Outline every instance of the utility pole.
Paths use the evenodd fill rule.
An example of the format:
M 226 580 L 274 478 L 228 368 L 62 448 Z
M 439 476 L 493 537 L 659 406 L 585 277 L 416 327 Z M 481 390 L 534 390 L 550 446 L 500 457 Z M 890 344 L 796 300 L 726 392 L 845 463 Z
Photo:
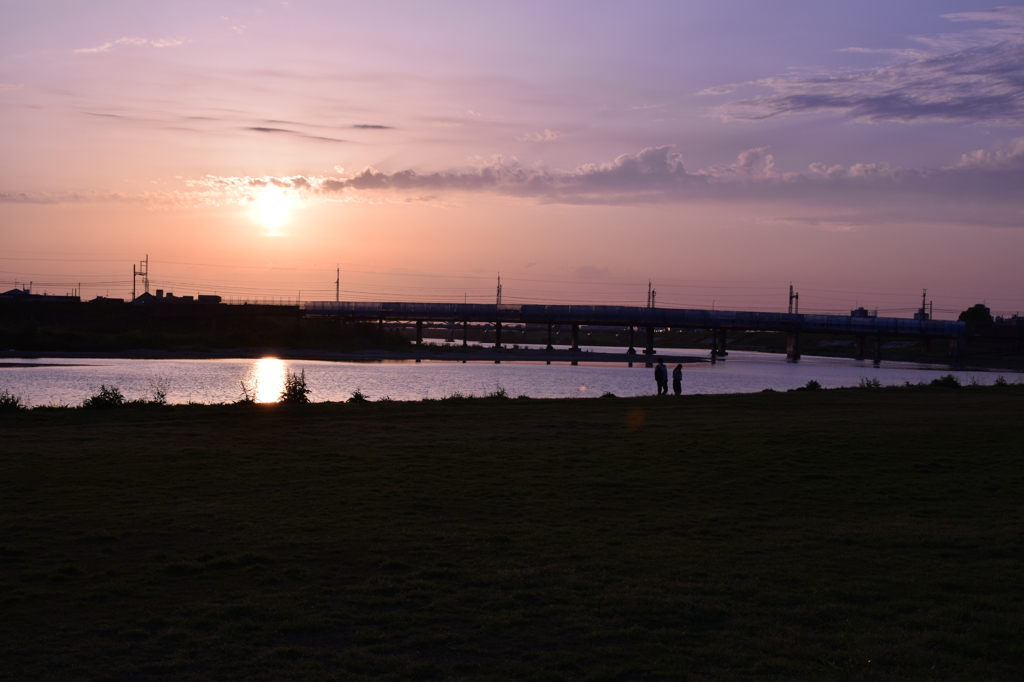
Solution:
M 142 262 L 141 260 L 138 269 L 133 263 L 133 281 L 132 300 L 134 301 L 136 297 L 136 278 L 141 276 L 143 281 L 144 293 L 149 293 L 148 262 L 148 253 L 145 258 Z
M 914 316 L 914 319 L 923 321 L 931 319 L 931 308 L 926 301 L 927 297 L 927 289 L 923 289 L 921 306 L 918 311 Z
M 789 289 L 789 293 L 788 314 L 793 314 L 794 310 L 794 299 L 798 297 L 794 293 L 793 285 L 790 283 Z
M 337 265 L 336 272 L 336 302 L 340 301 L 340 264 Z
M 501 306 L 502 302 L 502 288 L 500 276 L 500 272 L 497 280 L 496 301 L 497 305 Z
M 647 301 L 646 308 L 653 308 L 654 306 L 656 293 L 653 289 L 651 279 L 649 282 L 647 297 Z

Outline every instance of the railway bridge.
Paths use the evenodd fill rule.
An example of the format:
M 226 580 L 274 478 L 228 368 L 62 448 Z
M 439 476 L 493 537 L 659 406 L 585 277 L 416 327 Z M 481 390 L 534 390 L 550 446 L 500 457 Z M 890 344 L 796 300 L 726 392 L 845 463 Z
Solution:
M 375 321 L 382 325 L 386 321 L 416 322 L 416 345 L 422 345 L 422 326 L 425 321 L 461 323 L 463 328 L 463 345 L 468 343 L 468 324 L 495 324 L 495 347 L 501 347 L 501 324 L 546 325 L 550 350 L 554 325 L 570 325 L 572 332 L 572 350 L 579 351 L 579 329 L 581 325 L 620 326 L 629 330 L 629 354 L 635 353 L 634 332 L 644 330 L 646 336 L 643 354 L 654 355 L 654 335 L 657 328 L 710 330 L 714 341 L 712 354 L 725 356 L 729 332 L 765 331 L 787 333 L 787 358 L 794 361 L 801 357 L 800 338 L 802 333 L 821 333 L 851 335 L 855 338 L 857 358 L 865 358 L 870 346 L 875 360 L 880 359 L 883 336 L 911 337 L 926 343 L 933 339 L 949 340 L 951 356 L 960 356 L 965 350 L 967 330 L 964 322 L 848 315 L 823 315 L 717 310 L 588 305 L 540 305 L 444 303 L 311 301 L 303 304 L 306 316 L 329 316 L 356 321 Z

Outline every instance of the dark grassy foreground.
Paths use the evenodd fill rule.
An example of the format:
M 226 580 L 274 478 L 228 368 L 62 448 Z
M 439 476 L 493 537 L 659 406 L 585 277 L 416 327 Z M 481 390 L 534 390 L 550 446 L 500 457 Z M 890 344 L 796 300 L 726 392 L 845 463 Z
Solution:
M 1013 386 L 982 389 L 862 389 L 734 396 L 549 401 L 487 400 L 347 405 L 133 408 L 105 411 L 37 411 L 0 416 L 0 678 L 21 680 L 678 679 L 1020 680 L 1024 672 L 1024 454 L 1020 430 L 1024 388 Z

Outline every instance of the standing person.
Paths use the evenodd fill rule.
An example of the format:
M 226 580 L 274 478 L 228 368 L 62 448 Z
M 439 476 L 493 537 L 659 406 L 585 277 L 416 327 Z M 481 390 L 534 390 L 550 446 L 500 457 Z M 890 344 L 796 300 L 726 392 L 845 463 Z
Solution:
M 667 395 L 668 391 L 668 372 L 663 360 L 659 359 L 655 369 L 655 378 L 657 385 L 657 395 Z
M 676 396 L 681 395 L 682 371 L 682 365 L 680 362 L 672 372 L 673 388 L 674 393 Z

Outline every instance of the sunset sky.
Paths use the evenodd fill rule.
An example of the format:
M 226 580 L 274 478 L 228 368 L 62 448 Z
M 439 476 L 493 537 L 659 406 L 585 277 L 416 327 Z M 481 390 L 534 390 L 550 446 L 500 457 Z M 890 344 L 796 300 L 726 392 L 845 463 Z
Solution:
M 910 316 L 924 288 L 945 320 L 983 300 L 999 315 L 1024 308 L 1024 8 L 951 0 L 636 2 L 60 2 L 0 0 L 0 290 L 31 281 L 35 292 L 64 293 L 82 282 L 83 296 L 130 296 L 132 265 L 149 254 L 152 289 L 242 297 L 334 299 L 335 267 L 341 267 L 341 300 L 492 301 L 499 271 L 506 303 L 644 304 L 650 278 L 661 306 L 785 310 L 790 282 L 801 292 L 801 312 L 846 312 L 860 304 L 894 316 Z

